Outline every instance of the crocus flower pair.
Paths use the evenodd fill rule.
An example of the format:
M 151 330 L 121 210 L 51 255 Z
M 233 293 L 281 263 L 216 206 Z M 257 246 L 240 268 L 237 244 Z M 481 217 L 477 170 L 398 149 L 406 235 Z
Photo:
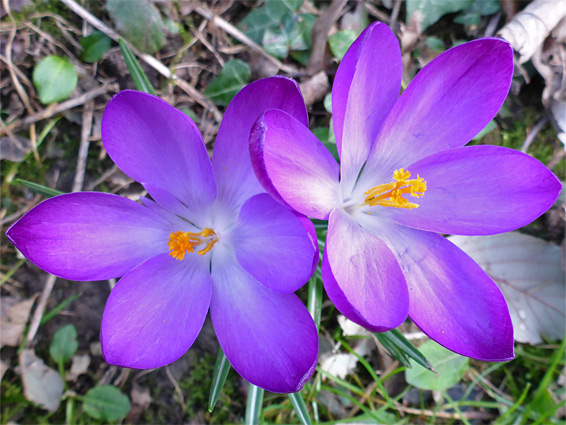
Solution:
M 513 50 L 507 42 L 496 38 L 485 38 L 455 47 L 436 58 L 422 70 L 399 97 L 402 69 L 402 62 L 398 41 L 386 25 L 377 23 L 369 26 L 351 46 L 338 68 L 332 91 L 333 126 L 340 159 L 340 165 L 301 121 L 282 110 L 269 110 L 256 122 L 251 136 L 252 161 L 256 174 L 269 193 L 302 214 L 329 222 L 322 268 L 324 286 L 331 300 L 346 317 L 370 330 L 380 332 L 395 328 L 409 316 L 422 331 L 442 345 L 459 354 L 484 360 L 499 361 L 513 358 L 513 330 L 507 306 L 499 288 L 471 258 L 439 234 L 488 235 L 513 230 L 529 223 L 541 215 L 554 203 L 561 189 L 559 180 L 536 159 L 517 151 L 495 146 L 464 146 L 494 118 L 508 93 L 513 72 Z
M 252 170 L 248 147 L 249 132 L 255 119 L 267 109 L 278 108 L 295 117 L 303 125 L 307 124 L 306 109 L 296 82 L 280 77 L 273 77 L 250 84 L 237 95 L 227 109 L 218 133 L 212 163 L 196 126 L 189 117 L 155 96 L 133 91 L 122 91 L 110 101 L 103 116 L 102 135 L 104 146 L 112 159 L 126 174 L 143 185 L 152 199 L 142 198 L 142 204 L 115 195 L 103 193 L 71 193 L 48 199 L 31 210 L 7 231 L 8 237 L 29 260 L 48 272 L 66 279 L 86 281 L 123 277 L 111 292 L 103 314 L 101 336 L 103 355 L 108 363 L 131 368 L 155 368 L 173 362 L 185 353 L 196 339 L 209 310 L 220 345 L 235 370 L 252 383 L 273 392 L 294 392 L 300 390 L 313 372 L 317 361 L 318 339 L 316 328 L 307 310 L 294 292 L 308 280 L 318 264 L 318 252 L 313 224 L 278 203 L 262 189 Z

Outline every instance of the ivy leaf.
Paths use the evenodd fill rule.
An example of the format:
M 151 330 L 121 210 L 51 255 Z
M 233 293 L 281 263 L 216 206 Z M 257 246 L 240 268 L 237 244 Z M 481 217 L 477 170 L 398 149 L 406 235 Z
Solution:
M 91 35 L 84 37 L 79 41 L 83 49 L 81 53 L 81 59 L 88 63 L 93 63 L 99 61 L 103 56 L 110 48 L 111 44 L 111 39 L 104 34 L 98 31 L 93 31 Z
M 294 12 L 298 10 L 302 4 L 304 0 L 267 0 L 262 7 L 253 10 L 242 20 L 238 26 L 245 34 L 258 44 L 262 43 L 265 31 L 268 29 L 278 28 L 282 21 L 284 16 L 290 12 Z
M 405 371 L 406 380 L 410 384 L 420 389 L 433 390 L 445 390 L 457 384 L 461 379 L 469 365 L 469 359 L 460 355 L 450 351 L 431 340 L 429 340 L 419 347 L 419 350 L 432 365 L 436 373 L 423 367 L 413 360 L 411 360 L 411 368 Z
M 83 410 L 92 418 L 107 422 L 114 421 L 125 417 L 130 412 L 130 402 L 128 396 L 124 394 L 117 388 L 111 385 L 105 385 L 92 388 L 87 392 L 83 398 Z
M 135 1 L 127 0 L 107 0 L 107 10 L 119 31 L 128 40 L 137 48 L 142 51 L 147 53 L 152 54 L 160 50 L 164 45 L 166 41 L 165 36 L 166 27 L 162 20 L 158 10 L 150 0 L 139 0 Z
M 328 41 L 330 49 L 332 53 L 337 59 L 341 60 L 351 45 L 356 39 L 358 35 L 355 30 L 343 30 L 329 36 Z
M 222 106 L 227 106 L 235 95 L 250 81 L 251 75 L 251 70 L 248 64 L 238 59 L 227 61 L 219 75 L 215 78 L 213 80 L 204 91 L 203 94 L 215 102 L 215 104 Z
M 56 56 L 48 56 L 42 59 L 34 69 L 33 74 L 33 81 L 39 95 L 40 101 L 44 104 L 59 102 L 66 99 L 75 90 L 78 80 L 78 76 L 74 67 L 67 59 Z
M 435 23 L 445 14 L 457 12 L 467 9 L 472 4 L 473 0 L 461 0 L 457 1 L 449 0 L 407 0 L 406 4 L 407 12 L 407 22 L 413 20 L 419 23 L 421 31 L 423 31 L 427 28 Z

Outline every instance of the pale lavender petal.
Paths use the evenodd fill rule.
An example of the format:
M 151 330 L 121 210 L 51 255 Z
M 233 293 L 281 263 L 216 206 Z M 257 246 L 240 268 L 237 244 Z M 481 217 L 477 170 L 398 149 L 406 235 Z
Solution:
M 216 186 L 210 160 L 201 136 L 192 120 L 185 114 L 159 98 L 145 93 L 127 90 L 119 93 L 109 102 L 104 113 L 102 123 L 102 137 L 104 145 L 113 161 L 129 176 L 147 187 L 149 193 L 153 195 L 153 189 L 168 193 L 186 205 L 190 205 L 192 210 L 196 212 L 210 207 L 216 197 Z
M 247 199 L 253 195 L 264 191 L 255 176 L 251 167 L 249 153 L 249 137 L 252 126 L 258 117 L 267 110 L 273 108 L 284 110 L 299 120 L 304 126 L 308 126 L 308 118 L 305 105 L 299 87 L 294 80 L 280 76 L 276 76 L 256 81 L 243 88 L 234 98 L 225 112 L 215 143 L 213 158 L 213 166 L 218 186 L 219 196 L 224 204 L 238 207 Z
M 369 324 L 368 328 L 374 331 L 384 331 L 392 329 L 400 325 L 407 317 L 409 303 L 407 288 L 403 274 L 394 255 L 385 243 L 379 238 L 359 225 L 353 218 L 338 208 L 331 213 L 328 228 L 326 247 L 330 269 L 347 302 L 361 319 Z
M 149 209 L 135 202 L 112 194 L 85 192 L 61 195 L 44 201 L 35 207 L 9 228 L 6 233 L 11 242 L 31 261 L 44 270 L 65 279 L 86 281 L 107 279 L 120 277 L 139 264 L 156 255 L 168 251 L 168 240 L 171 229 L 167 221 Z
M 413 176 L 420 175 L 427 183 L 427 188 L 423 197 L 418 199 L 406 196 L 420 207 L 413 209 L 381 208 L 396 222 L 415 228 L 442 233 L 469 235 L 486 235 L 510 231 L 526 225 L 541 215 L 553 205 L 561 190 L 561 184 L 554 174 L 536 159 L 515 150 L 494 146 L 471 146 L 444 151 L 426 158 L 408 167 Z
M 371 147 L 384 120 L 399 97 L 402 74 L 402 60 L 398 41 L 387 25 L 380 23 L 373 23 L 362 33 L 349 49 L 338 68 L 332 90 L 333 124 L 338 150 L 341 156 L 341 179 L 346 191 L 350 191 L 358 176 L 359 172 L 367 158 Z
M 237 225 L 231 236 L 233 241 L 237 258 L 242 267 L 258 281 L 274 291 L 285 293 L 293 293 L 306 283 L 312 274 L 313 257 L 315 250 L 312 242 L 304 227 L 294 214 L 267 194 L 263 193 L 254 196 L 244 203 L 239 214 Z
M 163 366 L 173 362 L 183 355 L 194 342 L 203 325 L 210 303 L 212 284 L 209 272 L 209 259 L 190 253 L 181 262 L 166 254 L 161 254 L 140 265 L 122 278 L 111 292 L 104 311 L 101 328 L 101 341 L 104 358 L 108 363 L 124 367 L 143 369 L 150 369 Z
M 306 308 L 295 294 L 283 294 L 272 291 L 252 278 L 238 263 L 233 253 L 224 251 L 222 245 L 214 253 L 212 266 L 213 294 L 210 308 L 211 316 L 218 340 L 227 358 L 236 371 L 244 378 L 251 383 L 272 392 L 287 393 L 299 391 L 314 372 L 317 363 L 318 343 L 317 331 L 313 321 Z
M 507 95 L 513 74 L 513 50 L 508 42 L 495 38 L 487 38 L 469 42 L 453 48 L 442 54 L 420 71 L 404 92 L 385 121 L 370 154 L 369 159 L 363 174 L 371 176 L 390 176 L 395 169 L 404 167 L 428 155 L 451 148 L 464 146 L 494 118 Z
M 250 137 L 250 145 L 253 167 L 260 181 L 269 193 L 277 199 L 281 199 L 292 208 L 305 215 L 319 219 L 327 219 L 332 209 L 338 206 L 339 198 L 339 167 L 332 155 L 316 137 L 300 122 L 290 115 L 280 110 L 269 110 L 259 118 L 255 124 Z
M 505 300 L 500 290 L 488 275 L 466 254 L 449 241 L 437 234 L 396 226 L 386 228 L 388 241 L 397 251 L 406 274 L 407 283 L 409 290 L 409 315 L 416 325 L 435 341 L 458 354 L 486 361 L 501 361 L 513 359 L 513 333 L 512 324 Z

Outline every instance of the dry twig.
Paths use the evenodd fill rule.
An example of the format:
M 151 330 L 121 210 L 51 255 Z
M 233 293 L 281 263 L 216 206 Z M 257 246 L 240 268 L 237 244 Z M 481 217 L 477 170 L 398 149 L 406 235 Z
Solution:
M 36 334 L 43 316 L 48 299 L 51 293 L 57 278 L 56 276 L 49 274 L 48 276 L 37 306 L 34 311 L 26 338 L 26 347 L 31 348 L 33 340 Z
M 83 186 L 85 172 L 89 146 L 89 138 L 92 128 L 92 122 L 94 106 L 93 101 L 89 101 L 85 105 L 83 110 L 82 121 L 81 138 L 79 152 L 72 190 L 73 192 L 77 192 L 81 190 Z

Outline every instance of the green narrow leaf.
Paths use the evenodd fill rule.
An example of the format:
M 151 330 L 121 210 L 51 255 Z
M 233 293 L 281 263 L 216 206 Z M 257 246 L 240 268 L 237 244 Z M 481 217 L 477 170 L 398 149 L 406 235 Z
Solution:
M 410 342 L 405 338 L 401 332 L 396 329 L 383 333 L 376 333 L 375 335 L 380 342 L 392 356 L 398 360 L 407 367 L 411 367 L 409 359 L 413 360 L 418 364 L 431 371 L 434 371 L 433 367 L 424 355 Z
M 256 425 L 260 423 L 261 412 L 264 393 L 264 390 L 252 384 L 249 384 L 246 408 L 245 419 L 245 425 Z
M 224 353 L 221 347 L 219 349 L 213 373 L 212 382 L 210 390 L 209 398 L 208 411 L 212 412 L 219 398 L 230 370 L 231 366 Z
M 227 62 L 222 70 L 210 83 L 203 92 L 203 94 L 212 100 L 216 104 L 222 106 L 227 106 L 235 95 L 250 81 L 251 75 L 251 69 L 247 63 L 238 59 L 234 59 Z
M 48 104 L 63 101 L 75 90 L 78 80 L 78 75 L 73 65 L 65 58 L 51 55 L 46 57 L 40 61 L 34 69 L 33 74 L 33 83 L 38 92 L 40 100 L 43 104 Z
M 322 281 L 315 275 L 309 280 L 308 289 L 308 309 L 314 321 L 318 330 L 320 327 L 321 316 L 322 302 Z
M 130 410 L 130 402 L 128 396 L 124 394 L 117 388 L 111 385 L 105 385 L 92 388 L 82 397 L 83 405 L 83 409 L 89 416 L 106 422 L 115 421 L 125 417 Z
M 63 194 L 65 192 L 58 191 L 58 190 L 47 187 L 40 184 L 21 179 L 16 179 L 16 183 L 28 188 L 34 192 L 47 197 L 51 197 Z
M 122 39 L 119 39 L 119 43 L 122 55 L 130 73 L 137 90 L 145 92 L 151 94 L 155 95 L 156 93 L 154 89 L 146 75 L 142 69 L 139 63 L 136 59 L 134 55 Z
M 40 322 L 40 325 L 44 324 L 50 320 L 58 314 L 72 302 L 79 298 L 82 294 L 76 294 L 71 296 L 64 300 L 52 310 L 42 316 L 42 318 Z
M 60 365 L 64 365 L 74 354 L 78 347 L 76 327 L 72 324 L 68 324 L 57 330 L 53 337 L 49 350 L 50 355 L 53 360 Z
M 300 391 L 299 392 L 287 394 L 291 402 L 299 420 L 301 424 L 306 425 L 311 425 L 311 422 L 306 405 Z

